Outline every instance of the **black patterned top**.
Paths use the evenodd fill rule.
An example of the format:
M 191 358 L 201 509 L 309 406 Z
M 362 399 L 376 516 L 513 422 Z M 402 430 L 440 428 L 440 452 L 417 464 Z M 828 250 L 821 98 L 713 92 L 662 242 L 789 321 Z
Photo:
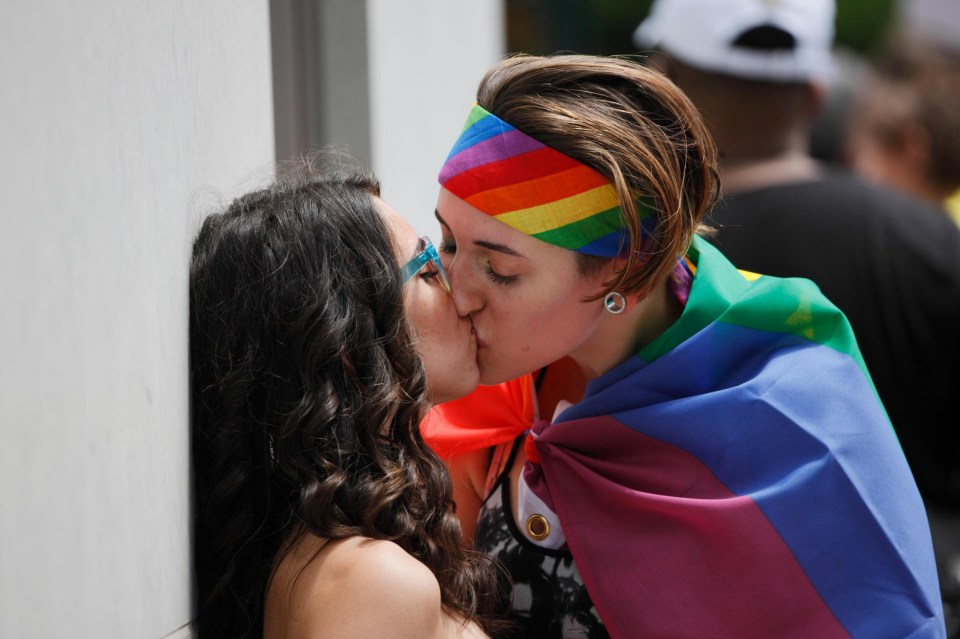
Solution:
M 551 550 L 536 545 L 524 537 L 513 519 L 509 473 L 525 434 L 514 442 L 505 470 L 497 479 L 479 513 L 475 536 L 475 547 L 499 560 L 506 568 L 512 579 L 512 588 L 504 589 L 506 600 L 501 603 L 508 618 L 516 624 L 503 638 L 544 639 L 608 639 L 609 637 L 584 585 L 572 556 L 567 549 Z

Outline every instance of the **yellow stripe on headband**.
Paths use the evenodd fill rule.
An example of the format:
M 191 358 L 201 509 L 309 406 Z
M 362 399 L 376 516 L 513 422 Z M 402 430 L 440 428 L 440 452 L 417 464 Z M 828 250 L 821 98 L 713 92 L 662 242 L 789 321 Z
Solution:
M 604 211 L 619 206 L 619 200 L 612 184 L 607 184 L 586 192 L 547 204 L 514 211 L 495 216 L 499 220 L 529 235 L 541 233 L 574 223 L 590 217 L 598 211 Z

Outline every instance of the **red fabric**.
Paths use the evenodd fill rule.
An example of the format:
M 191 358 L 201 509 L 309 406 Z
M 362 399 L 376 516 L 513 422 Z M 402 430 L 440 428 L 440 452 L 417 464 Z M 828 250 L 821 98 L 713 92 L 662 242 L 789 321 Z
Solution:
M 478 449 L 490 447 L 513 439 L 531 427 L 534 418 L 533 377 L 528 374 L 514 380 L 493 386 L 481 386 L 466 397 L 434 407 L 421 423 L 421 430 L 424 440 L 441 458 L 446 459 Z
M 849 637 L 804 572 L 784 540 L 751 497 L 734 495 L 701 461 L 684 450 L 641 434 L 608 416 L 537 426 L 537 442 L 544 464 L 530 468 L 534 475 L 542 471 L 545 481 L 532 476 L 533 484 L 548 487 L 555 511 L 559 515 L 570 550 L 608 632 L 616 639 L 636 637 L 676 637 L 682 626 L 682 637 L 786 637 L 827 639 Z
M 526 182 L 582 166 L 579 162 L 550 148 L 543 148 L 471 169 L 458 174 L 443 183 L 445 188 L 465 200 L 490 188 L 490 175 L 494 176 L 501 186 Z

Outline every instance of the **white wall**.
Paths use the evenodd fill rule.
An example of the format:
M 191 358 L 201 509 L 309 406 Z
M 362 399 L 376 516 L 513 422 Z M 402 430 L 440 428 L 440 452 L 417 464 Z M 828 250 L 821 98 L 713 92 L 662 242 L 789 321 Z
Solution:
M 274 151 L 268 0 L 43 0 L 0 1 L 0 509 L 0 639 L 189 638 L 190 601 L 187 334 L 187 270 L 191 239 L 214 190 L 228 199 L 270 175 Z M 504 51 L 503 0 L 366 0 L 366 23 L 349 27 L 367 41 L 367 73 L 372 163 L 384 183 L 384 195 L 422 231 L 437 235 L 432 213 L 437 191 L 436 174 L 469 111 L 480 76 Z M 357 80 L 330 73 L 326 85 L 349 104 Z
M 127 639 L 189 636 L 189 614 L 187 306 L 187 270 L 190 242 L 196 226 L 198 190 L 211 187 L 230 197 L 252 171 L 268 170 L 274 151 L 267 0 L 42 0 L 10 0 L 0 3 L 0 375 L 0 637 L 5 639 L 114 637 Z
M 367 0 L 369 85 L 370 89 L 372 164 L 383 185 L 383 196 L 422 233 L 429 234 L 436 241 L 440 231 L 433 215 L 438 190 L 437 173 L 460 132 L 476 96 L 476 88 L 485 71 L 503 56 L 505 49 L 504 0 Z

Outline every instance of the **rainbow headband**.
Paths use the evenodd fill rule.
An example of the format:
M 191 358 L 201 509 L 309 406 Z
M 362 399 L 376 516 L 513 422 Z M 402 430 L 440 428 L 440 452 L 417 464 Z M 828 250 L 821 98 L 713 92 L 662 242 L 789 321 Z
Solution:
M 582 253 L 607 257 L 618 256 L 629 244 L 615 188 L 609 180 L 592 168 L 533 139 L 478 105 L 474 106 L 461 133 L 439 174 L 439 183 L 450 192 L 479 210 L 525 233 L 548 243 Z M 638 205 L 645 236 L 652 232 L 656 216 L 640 201 Z

